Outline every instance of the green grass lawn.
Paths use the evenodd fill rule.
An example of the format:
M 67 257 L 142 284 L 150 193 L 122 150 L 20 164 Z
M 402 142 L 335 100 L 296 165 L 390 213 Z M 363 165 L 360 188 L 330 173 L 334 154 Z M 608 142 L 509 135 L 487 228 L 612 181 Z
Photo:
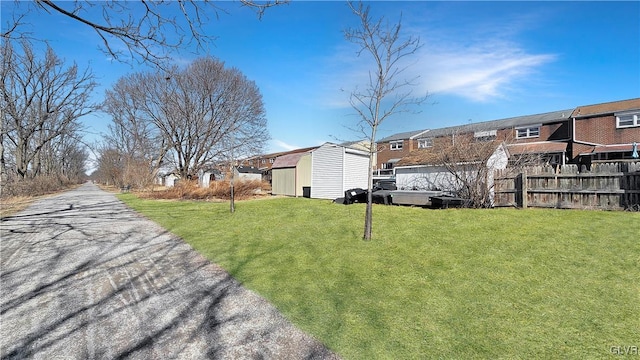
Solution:
M 238 202 L 236 214 L 230 214 L 226 203 L 142 201 L 129 194 L 119 195 L 126 203 L 184 239 L 213 262 L 222 266 L 246 286 L 267 298 L 295 323 L 347 359 L 472 358 L 535 358 L 580 359 L 609 357 L 613 346 L 640 346 L 640 213 L 528 209 L 442 210 L 386 206 L 374 206 L 374 241 L 362 242 L 364 206 L 360 204 L 345 206 L 321 200 L 286 198 Z

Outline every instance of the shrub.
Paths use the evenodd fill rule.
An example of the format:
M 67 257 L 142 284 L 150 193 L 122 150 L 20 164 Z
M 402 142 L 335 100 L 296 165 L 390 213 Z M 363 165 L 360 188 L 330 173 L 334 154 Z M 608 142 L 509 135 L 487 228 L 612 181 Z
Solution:
M 28 196 L 38 196 L 53 193 L 62 190 L 67 189 L 72 186 L 80 183 L 80 181 L 74 181 L 66 178 L 55 176 L 38 176 L 32 179 L 11 179 L 2 184 L 2 190 L 0 194 L 1 198 Z
M 143 197 L 158 199 L 173 199 L 196 200 L 211 200 L 215 199 L 226 200 L 230 199 L 230 183 L 227 179 L 222 181 L 215 181 L 211 183 L 209 188 L 199 187 L 197 181 L 181 181 L 176 186 L 159 191 L 146 192 Z M 234 194 L 236 200 L 248 199 L 268 194 L 272 189 L 267 181 L 251 180 L 236 180 L 234 183 Z

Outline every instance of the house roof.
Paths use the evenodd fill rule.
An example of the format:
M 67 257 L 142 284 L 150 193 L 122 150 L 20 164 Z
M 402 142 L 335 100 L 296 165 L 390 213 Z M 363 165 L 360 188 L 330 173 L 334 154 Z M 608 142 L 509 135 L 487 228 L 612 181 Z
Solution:
M 409 155 L 401 159 L 396 166 L 431 165 L 439 165 L 445 163 L 458 163 L 475 162 L 487 158 L 493 154 L 502 142 L 496 141 L 491 141 L 487 142 L 474 142 L 456 145 L 450 145 L 446 147 L 420 149 L 412 151 Z
M 513 128 L 522 126 L 553 123 L 561 121 L 568 120 L 572 113 L 573 109 L 562 110 L 544 113 L 507 118 L 502 119 L 461 125 L 427 130 L 421 130 L 399 133 L 379 140 L 379 142 L 384 142 L 414 138 L 418 135 L 421 138 L 430 138 L 449 135 L 459 133 L 466 133 L 480 131 L 495 130 Z
M 239 174 L 240 173 L 245 173 L 262 174 L 261 170 L 257 168 L 254 167 L 240 166 L 236 168 Z
M 612 102 L 591 105 L 581 106 L 576 108 L 573 112 L 571 116 L 576 118 L 585 117 L 590 117 L 600 115 L 607 115 L 612 114 L 616 112 L 628 110 L 633 110 L 640 109 L 640 98 L 634 98 L 636 99 L 631 99 Z
M 439 149 L 429 148 L 412 151 L 409 155 L 401 159 L 397 164 L 399 166 L 424 165 L 437 165 L 446 162 L 471 162 L 478 161 L 489 156 L 495 152 L 502 142 L 496 141 L 486 142 L 468 143 L 461 145 L 450 145 L 446 148 Z M 565 152 L 567 147 L 567 143 L 563 142 L 542 141 L 542 142 L 514 144 L 506 144 L 509 154 L 513 155 L 532 154 L 558 153 Z
M 378 140 L 378 142 L 387 142 L 392 141 L 409 139 L 416 135 L 417 135 L 426 131 L 429 131 L 429 129 L 422 129 L 424 130 L 419 130 L 400 133 L 389 136 Z
M 280 168 L 285 168 L 296 167 L 299 160 L 304 156 L 308 154 L 308 151 L 303 153 L 297 153 L 284 155 L 277 157 L 275 161 L 272 166 L 273 169 Z
M 622 152 L 629 152 L 633 151 L 633 144 L 617 144 L 615 145 L 602 145 L 594 146 L 594 147 L 591 152 L 583 153 L 580 155 L 586 155 L 598 153 Z
M 528 143 L 524 143 L 508 144 L 507 148 L 510 154 L 514 155 L 531 154 L 536 154 L 555 153 L 566 152 L 568 143 L 564 142 L 541 141 L 543 142 Z
M 284 155 L 310 151 L 318 148 L 318 146 L 313 146 L 315 147 L 310 147 L 302 148 L 286 151 L 267 154 L 254 156 L 247 159 L 248 160 L 259 158 L 276 158 Z
M 562 110 L 538 114 L 521 116 L 483 122 L 467 124 L 463 125 L 434 129 L 425 134 L 424 137 L 433 137 L 444 136 L 459 133 L 466 133 L 479 131 L 483 131 L 504 129 L 513 128 L 530 125 L 545 124 L 568 120 L 568 119 L 573 109 L 568 109 L 566 110 Z

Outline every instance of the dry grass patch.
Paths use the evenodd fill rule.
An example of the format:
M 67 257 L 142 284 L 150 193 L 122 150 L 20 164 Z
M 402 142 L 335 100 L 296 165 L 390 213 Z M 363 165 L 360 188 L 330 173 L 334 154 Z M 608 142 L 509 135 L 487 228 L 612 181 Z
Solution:
M 157 199 L 172 199 L 195 200 L 230 200 L 230 182 L 226 181 L 216 181 L 212 182 L 209 188 L 199 187 L 196 181 L 188 182 L 182 182 L 173 187 L 161 190 L 147 191 L 140 194 L 142 198 Z M 268 182 L 255 180 L 248 181 L 236 180 L 234 184 L 234 196 L 236 200 L 243 200 L 259 198 L 269 195 L 271 188 Z
M 0 218 L 4 218 L 15 214 L 27 208 L 33 202 L 38 199 L 38 197 L 20 196 L 16 196 L 14 197 L 2 198 L 0 209 Z

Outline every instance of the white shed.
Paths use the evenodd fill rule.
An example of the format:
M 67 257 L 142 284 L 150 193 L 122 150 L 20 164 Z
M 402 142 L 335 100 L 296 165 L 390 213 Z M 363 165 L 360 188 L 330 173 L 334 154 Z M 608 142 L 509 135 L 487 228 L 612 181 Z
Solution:
M 208 188 L 213 181 L 222 180 L 224 180 L 224 176 L 222 172 L 217 169 L 208 169 L 204 170 L 201 170 L 199 174 L 199 183 L 201 187 Z
M 419 164 L 415 165 L 399 166 L 393 169 L 398 190 L 430 190 L 453 191 L 459 186 L 459 180 L 445 166 L 437 164 Z M 488 160 L 485 165 L 489 169 L 488 174 L 487 184 L 492 194 L 493 184 L 493 174 L 495 170 L 501 169 L 505 169 L 508 163 L 508 153 L 505 149 L 504 145 L 499 145 L 495 150 Z M 475 170 L 469 173 L 474 174 Z
M 331 143 L 326 143 L 311 152 L 311 186 L 310 193 L 312 198 L 333 199 L 344 196 L 344 192 L 349 189 L 356 188 L 360 188 L 367 189 L 368 175 L 369 153 L 364 151 Z
M 235 168 L 235 176 L 237 179 L 249 181 L 253 180 L 262 181 L 262 172 L 259 168 L 243 166 L 239 166 Z
M 180 180 L 180 176 L 179 175 L 174 173 L 169 173 L 171 174 L 167 174 L 164 178 L 164 186 L 169 187 L 174 187 L 178 182 Z

